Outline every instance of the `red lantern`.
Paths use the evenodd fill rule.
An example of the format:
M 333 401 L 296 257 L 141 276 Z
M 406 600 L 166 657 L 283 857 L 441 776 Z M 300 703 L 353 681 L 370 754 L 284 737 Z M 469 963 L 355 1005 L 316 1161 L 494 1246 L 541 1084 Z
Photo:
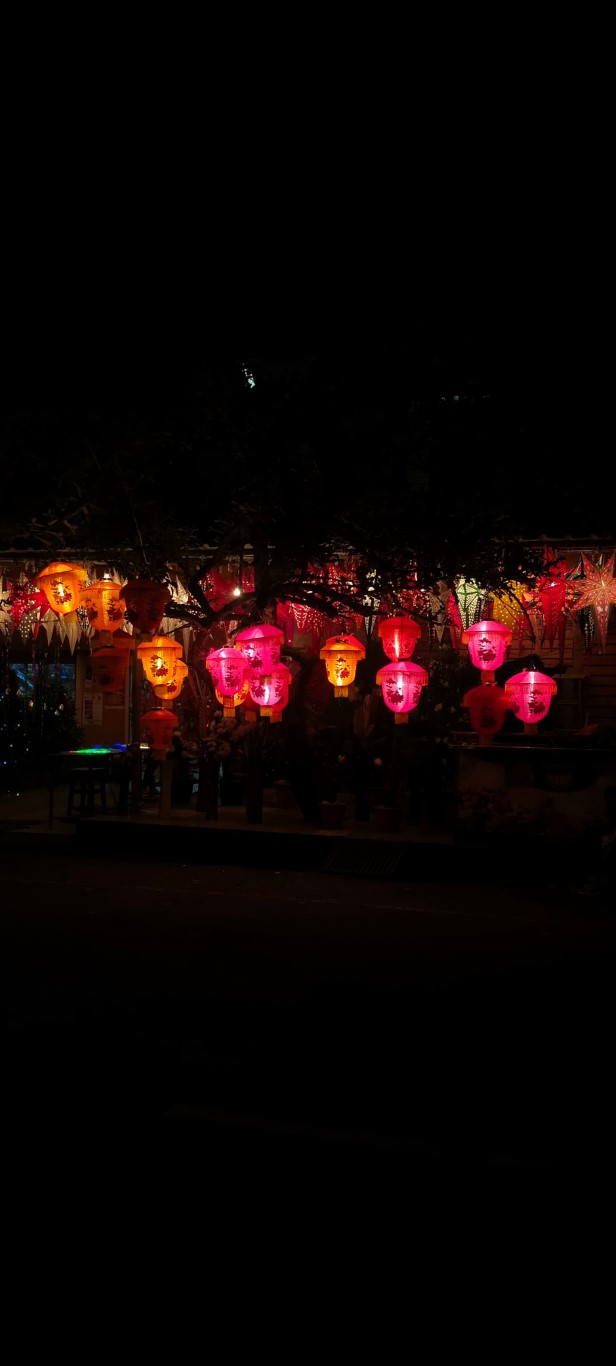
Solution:
M 378 628 L 378 634 L 381 639 L 384 651 L 388 658 L 393 661 L 411 658 L 417 640 L 421 635 L 421 628 L 410 616 L 393 616 L 379 623 Z
M 463 699 L 463 706 L 469 710 L 472 729 L 480 735 L 480 743 L 489 743 L 494 734 L 502 728 L 509 704 L 504 690 L 495 684 L 484 682 L 466 692 Z
M 339 697 L 348 697 L 348 686 L 353 683 L 356 673 L 357 663 L 365 658 L 365 648 L 353 635 L 339 635 L 327 639 L 320 652 L 320 656 L 325 662 L 328 681 L 334 686 L 334 696 Z
M 240 652 L 231 646 L 225 646 L 220 649 L 210 651 L 205 661 L 206 667 L 212 676 L 217 693 L 221 695 L 223 700 L 223 713 L 227 718 L 235 715 L 235 696 L 241 692 L 245 681 L 247 670 L 246 662 Z
M 462 634 L 462 644 L 467 644 L 472 664 L 486 674 L 486 681 L 493 681 L 494 671 L 500 667 L 505 659 L 507 649 L 512 639 L 512 630 L 500 622 L 492 620 L 482 620 L 468 627 Z
M 534 728 L 548 714 L 552 697 L 557 693 L 557 685 L 552 678 L 536 670 L 523 670 L 505 682 L 505 693 L 508 703 L 517 719 Z
M 53 562 L 44 569 L 36 578 L 36 585 L 45 595 L 52 610 L 62 616 L 76 611 L 79 604 L 79 594 L 86 584 L 88 575 L 85 568 L 71 563 Z
M 159 686 L 174 679 L 175 675 L 176 663 L 182 653 L 182 646 L 170 636 L 155 636 L 137 646 L 137 655 L 141 660 L 146 678 L 154 686 Z
M 288 692 L 291 675 L 287 667 L 281 663 L 258 675 L 249 679 L 249 688 L 252 701 L 259 706 L 261 716 L 268 716 L 273 719 L 280 719 L 278 715 L 274 718 L 274 712 L 280 713 L 288 702 Z
M 280 651 L 284 638 L 284 632 L 276 626 L 265 624 L 256 624 L 238 633 L 235 638 L 235 646 L 241 653 L 247 664 L 250 671 L 258 672 L 280 663 Z
M 105 692 L 120 692 L 124 688 L 128 667 L 129 658 L 133 647 L 133 638 L 121 632 L 116 632 L 113 639 L 113 645 L 92 650 L 92 671 L 95 687 Z
M 126 582 L 121 589 L 120 595 L 126 605 L 126 616 L 137 634 L 154 634 L 158 632 L 164 615 L 166 606 L 171 596 L 168 587 L 156 580 L 135 578 Z
M 402 660 L 383 667 L 376 673 L 376 684 L 382 688 L 383 700 L 388 708 L 395 713 L 395 724 L 408 724 L 408 712 L 418 705 L 421 695 L 421 689 L 428 683 L 428 675 L 425 669 L 409 661 Z
M 169 750 L 172 736 L 178 728 L 177 718 L 173 712 L 164 708 L 156 710 L 150 710 L 141 716 L 141 730 L 146 742 L 151 745 L 153 757 L 159 759 L 165 758 Z
M 123 627 L 125 615 L 124 602 L 120 598 L 121 591 L 120 586 L 112 580 L 103 578 L 95 581 L 80 591 L 78 605 L 85 613 L 92 628 L 107 635 L 117 632 Z

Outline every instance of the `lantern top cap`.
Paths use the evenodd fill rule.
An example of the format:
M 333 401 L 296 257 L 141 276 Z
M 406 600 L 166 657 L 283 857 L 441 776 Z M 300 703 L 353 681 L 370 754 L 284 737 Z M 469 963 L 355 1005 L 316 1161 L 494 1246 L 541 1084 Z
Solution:
M 507 638 L 506 643 L 510 643 L 513 637 L 511 628 L 497 620 L 490 619 L 488 620 L 482 620 L 464 629 L 461 639 L 462 644 L 467 644 L 469 639 L 476 635 L 495 635 Z
M 421 627 L 413 618 L 408 615 L 394 615 L 380 621 L 377 628 L 379 636 L 391 630 L 402 629 L 413 635 L 421 636 Z
M 284 638 L 284 633 L 282 629 L 271 624 L 263 623 L 260 623 L 246 628 L 242 631 L 237 633 L 235 637 L 235 641 L 250 641 L 258 639 L 277 639 L 282 641 Z
M 85 572 L 84 567 L 74 562 L 56 561 L 49 564 L 43 569 L 39 571 L 37 577 L 39 578 L 46 575 L 69 571 Z
M 537 670 L 526 669 L 509 678 L 505 684 L 505 690 L 511 686 L 518 687 L 533 687 L 540 683 L 542 687 L 548 684 L 553 695 L 557 692 L 557 684 L 553 678 Z
M 427 671 L 421 666 L 408 660 L 395 661 L 383 666 L 377 671 L 376 678 L 377 685 L 379 685 L 382 676 L 397 675 L 401 674 L 414 675 L 424 683 L 427 683 L 428 679 Z
M 321 651 L 321 656 L 325 652 L 334 651 L 340 648 L 344 648 L 353 651 L 358 651 L 365 655 L 365 649 L 361 642 L 352 635 L 340 634 L 327 639 Z

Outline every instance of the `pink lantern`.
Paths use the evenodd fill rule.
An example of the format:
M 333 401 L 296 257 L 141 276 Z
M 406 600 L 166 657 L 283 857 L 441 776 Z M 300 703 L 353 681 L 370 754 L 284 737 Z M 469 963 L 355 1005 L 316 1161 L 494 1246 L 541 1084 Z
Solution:
M 388 708 L 395 713 L 395 724 L 408 724 L 408 712 L 416 707 L 420 701 L 421 691 L 428 681 L 428 675 L 425 669 L 409 661 L 401 660 L 383 667 L 376 673 L 376 684 L 382 688 L 383 700 Z
M 356 673 L 357 663 L 365 658 L 365 648 L 354 636 L 341 634 L 327 639 L 320 652 L 320 658 L 325 661 L 328 681 L 334 685 L 334 696 L 339 697 L 348 697 L 348 686 L 353 683 Z
M 393 616 L 379 623 L 378 628 L 378 634 L 382 642 L 383 649 L 388 658 L 393 661 L 411 658 L 417 640 L 421 635 L 421 628 L 410 616 Z
M 120 590 L 120 595 L 125 604 L 126 616 L 137 634 L 156 634 L 159 630 L 165 611 L 165 607 L 171 596 L 168 587 L 156 580 L 135 578 L 126 582 Z
M 523 670 L 505 682 L 505 696 L 516 718 L 533 727 L 547 715 L 551 704 L 551 698 L 557 693 L 557 685 L 552 678 L 536 670 Z
M 252 701 L 259 706 L 261 716 L 270 716 L 272 720 L 281 718 L 274 716 L 274 712 L 279 713 L 288 704 L 288 693 L 291 676 L 290 672 L 284 664 L 279 664 L 258 675 L 249 679 L 249 688 Z
M 211 674 L 214 681 L 216 692 L 223 698 L 223 713 L 227 718 L 235 715 L 235 699 L 237 694 L 241 693 L 247 672 L 247 665 L 241 653 L 233 647 L 224 646 L 220 649 L 210 651 L 205 661 L 206 667 Z
M 250 671 L 258 672 L 280 663 L 280 651 L 284 638 L 284 632 L 276 626 L 265 624 L 256 624 L 238 633 L 235 638 L 235 646 L 240 651 L 246 662 Z
M 468 645 L 469 653 L 473 665 L 486 674 L 487 681 L 493 681 L 494 671 L 502 665 L 505 659 L 507 649 L 512 639 L 512 632 L 510 628 L 499 621 L 489 620 L 482 620 L 465 629 L 461 639 L 462 645 Z
M 472 729 L 479 734 L 480 743 L 489 744 L 494 734 L 502 728 L 509 704 L 504 690 L 495 684 L 482 682 L 481 684 L 467 691 L 463 698 L 463 706 L 469 710 Z

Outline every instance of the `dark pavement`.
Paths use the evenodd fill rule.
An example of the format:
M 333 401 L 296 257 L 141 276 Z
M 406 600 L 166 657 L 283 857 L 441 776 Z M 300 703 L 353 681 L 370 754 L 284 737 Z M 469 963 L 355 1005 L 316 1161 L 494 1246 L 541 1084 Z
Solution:
M 191 1198 L 223 1206 L 238 1189 L 269 1190 L 272 1203 L 345 1192 L 350 1201 L 432 1206 L 444 1193 L 561 1190 L 584 1192 L 589 1184 L 611 1199 L 615 1128 L 611 1101 L 614 1031 L 615 924 L 603 905 L 528 890 L 371 880 L 313 873 L 81 857 L 63 838 L 17 848 L 6 835 L 2 855 L 1 953 L 3 1134 L 21 1163 L 53 1159 L 59 1171 L 91 1169 L 123 1182 L 156 1171 L 158 1198 L 190 1181 Z

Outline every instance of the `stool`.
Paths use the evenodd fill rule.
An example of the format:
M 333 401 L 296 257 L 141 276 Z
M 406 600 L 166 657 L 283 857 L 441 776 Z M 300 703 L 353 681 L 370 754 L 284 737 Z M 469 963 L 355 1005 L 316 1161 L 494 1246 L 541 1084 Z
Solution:
M 72 768 L 69 773 L 67 812 L 67 817 L 71 817 L 74 804 L 78 798 L 79 804 L 79 812 L 82 816 L 89 811 L 93 811 L 95 794 L 99 796 L 102 811 L 106 811 L 106 769 L 90 767 Z

